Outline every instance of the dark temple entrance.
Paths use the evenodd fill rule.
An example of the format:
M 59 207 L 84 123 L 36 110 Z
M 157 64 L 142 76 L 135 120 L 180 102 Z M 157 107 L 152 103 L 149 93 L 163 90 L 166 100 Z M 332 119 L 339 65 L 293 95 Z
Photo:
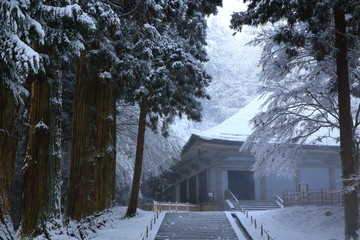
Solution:
M 235 196 L 240 200 L 255 200 L 255 185 L 253 176 L 253 172 L 249 171 L 228 171 L 228 187 Z

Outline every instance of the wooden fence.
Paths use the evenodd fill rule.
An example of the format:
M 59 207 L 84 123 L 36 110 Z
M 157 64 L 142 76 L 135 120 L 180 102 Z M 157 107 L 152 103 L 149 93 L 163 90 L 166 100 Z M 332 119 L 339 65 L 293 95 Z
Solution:
M 330 205 L 333 206 L 343 206 L 343 201 L 342 197 L 344 192 L 340 189 L 321 189 L 319 190 L 313 190 L 309 191 L 297 192 L 284 191 L 283 196 L 284 207 L 295 206 L 313 205 L 322 206 Z
M 163 202 L 153 201 L 153 205 L 152 210 L 155 211 L 196 211 L 200 211 L 200 206 L 196 204 L 183 203 L 173 202 Z

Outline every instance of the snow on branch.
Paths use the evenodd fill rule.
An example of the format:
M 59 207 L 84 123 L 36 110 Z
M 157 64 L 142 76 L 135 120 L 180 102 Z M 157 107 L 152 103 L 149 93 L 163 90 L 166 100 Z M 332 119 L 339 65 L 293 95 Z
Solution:
M 244 144 L 241 150 L 250 150 L 254 155 L 256 162 L 253 168 L 258 175 L 265 175 L 273 172 L 280 176 L 294 174 L 296 168 L 301 160 L 302 144 L 338 145 L 339 133 L 337 94 L 333 89 L 336 77 L 334 70 L 335 61 L 332 54 L 325 54 L 319 61 L 318 51 L 314 51 L 310 42 L 319 37 L 302 30 L 307 28 L 306 24 L 300 23 L 293 27 L 292 37 L 302 39 L 301 43 L 293 42 L 289 43 L 284 40 L 279 40 L 289 29 L 283 22 L 265 28 L 251 44 L 262 45 L 263 49 L 260 64 L 262 68 L 261 77 L 261 92 L 266 100 L 262 111 L 251 120 L 253 131 Z M 359 125 L 357 120 L 359 113 L 355 120 L 355 126 Z M 357 105 L 353 112 L 359 112 Z M 326 50 L 335 52 L 335 49 L 330 48 Z M 354 96 L 352 101 L 358 101 Z M 323 39 L 316 39 L 317 42 Z M 321 36 L 325 38 L 330 36 Z
M 43 121 L 42 119 L 41 121 L 40 121 L 36 124 L 35 129 L 42 129 L 49 130 L 50 129 Z
M 343 180 L 346 184 L 346 185 L 343 190 L 344 190 L 344 193 L 348 194 L 354 191 L 358 191 L 360 184 L 360 173 L 349 176 L 348 178 L 344 178 Z

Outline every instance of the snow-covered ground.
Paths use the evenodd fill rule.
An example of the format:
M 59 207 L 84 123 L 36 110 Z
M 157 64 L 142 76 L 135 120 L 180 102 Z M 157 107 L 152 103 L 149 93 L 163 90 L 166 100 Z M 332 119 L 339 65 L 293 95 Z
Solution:
M 261 238 L 260 230 L 260 226 L 263 225 L 264 230 L 270 233 L 271 237 L 278 240 L 339 240 L 344 238 L 343 234 L 344 230 L 344 220 L 343 209 L 340 207 L 328 207 L 307 206 L 303 207 L 292 207 L 280 209 L 263 211 L 253 211 L 248 213 L 248 219 L 244 213 L 236 213 L 248 231 L 256 240 L 267 239 L 266 234 Z M 130 219 L 123 219 L 127 207 L 116 207 L 109 211 L 108 216 L 101 217 L 111 219 L 99 230 L 95 233 L 91 234 L 87 239 L 106 240 L 112 240 L 119 239 L 126 240 L 138 239 L 146 232 L 146 227 L 150 228 L 150 222 L 154 219 L 155 213 L 150 211 L 146 211 L 138 210 L 138 215 Z M 163 211 L 156 220 L 156 223 L 152 225 L 152 229 L 149 233 L 149 237 L 144 239 L 154 239 L 156 233 L 159 228 L 165 214 Z M 256 219 L 258 228 L 254 229 L 254 224 L 251 224 L 250 216 Z M 63 235 L 52 236 L 52 239 L 70 239 Z
M 329 207 L 306 206 L 304 207 L 292 207 L 273 210 L 249 212 L 248 220 L 244 214 L 238 213 L 239 217 L 244 221 L 244 225 L 256 240 L 267 239 L 264 235 L 262 239 L 260 233 L 260 228 L 255 229 L 253 223 L 251 226 L 250 216 L 256 219 L 258 226 L 263 225 L 265 230 L 269 232 L 270 236 L 278 240 L 339 240 L 344 238 L 344 222 L 343 209 L 339 207 Z M 95 239 L 103 240 L 112 239 L 138 239 L 149 224 L 151 219 L 155 213 L 140 210 L 138 216 L 132 219 L 126 219 L 118 218 L 116 222 L 113 226 L 106 227 L 99 231 Z M 156 229 L 151 232 L 150 240 L 156 231 Z M 159 220 L 156 227 L 159 227 Z M 121 207 L 119 210 L 123 211 Z
M 48 236 L 41 235 L 32 240 L 44 240 L 48 239 L 57 240 L 77 240 L 82 239 L 109 240 L 138 240 L 145 236 L 147 227 L 148 229 L 148 237 L 143 239 L 150 240 L 154 238 L 158 230 L 165 215 L 165 212 L 155 214 L 155 212 L 149 211 L 144 211 L 140 209 L 137 210 L 137 216 L 129 219 L 124 219 L 127 207 L 122 206 L 120 207 L 115 207 L 111 209 L 106 213 L 98 217 L 93 218 L 90 222 L 80 223 L 76 224 L 73 222 L 66 226 L 59 227 L 60 223 L 54 228 L 48 227 Z M 78 228 L 82 229 L 81 234 Z M 155 223 L 153 222 L 155 217 Z
M 154 239 L 155 235 L 158 230 L 165 215 L 164 212 L 158 214 L 158 216 L 153 212 L 149 211 L 137 210 L 137 216 L 133 218 L 127 219 L 123 218 L 128 207 L 118 207 L 114 208 L 115 218 L 117 220 L 110 225 L 106 226 L 98 231 L 94 239 L 101 240 L 138 240 L 146 234 L 146 228 L 148 228 L 148 238 L 143 239 Z M 154 224 L 154 218 L 156 219 Z M 151 230 L 149 229 L 151 224 Z
M 323 206 L 325 207 L 309 206 L 303 207 L 292 207 L 273 210 L 248 212 L 248 219 L 244 213 L 236 213 L 245 227 L 253 238 L 259 240 L 268 238 L 266 234 L 262 237 L 260 233 L 260 226 L 263 225 L 264 230 L 268 232 L 272 238 L 279 240 L 339 240 L 344 239 L 344 219 L 343 208 L 339 207 Z M 257 221 L 257 229 L 255 229 L 254 224 L 251 223 L 250 215 Z

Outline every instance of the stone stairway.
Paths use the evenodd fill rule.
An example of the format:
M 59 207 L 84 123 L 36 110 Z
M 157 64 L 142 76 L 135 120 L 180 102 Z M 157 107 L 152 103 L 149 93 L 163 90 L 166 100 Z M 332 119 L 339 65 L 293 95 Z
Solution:
M 212 239 L 225 239 L 232 240 L 239 239 L 224 212 L 167 212 L 165 217 L 156 236 L 155 235 L 155 240 L 165 240 L 176 239 L 189 240 Z M 246 238 L 239 238 L 244 239 Z
M 234 210 L 254 211 L 268 210 L 281 208 L 280 207 L 275 201 L 266 201 L 248 200 L 239 200 L 238 203 L 233 203 L 234 207 Z

